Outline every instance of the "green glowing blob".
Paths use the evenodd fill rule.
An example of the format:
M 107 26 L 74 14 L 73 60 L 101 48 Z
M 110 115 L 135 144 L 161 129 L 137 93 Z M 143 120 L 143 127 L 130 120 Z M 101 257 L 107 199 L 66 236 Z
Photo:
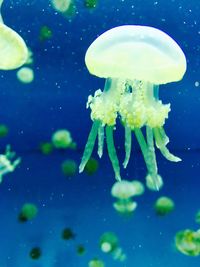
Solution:
M 125 158 L 123 164 L 124 168 L 127 167 L 131 153 L 132 137 L 132 133 L 134 133 L 142 152 L 147 169 L 147 173 L 151 178 L 154 184 L 154 189 L 159 190 L 160 186 L 155 153 L 154 143 L 166 159 L 176 162 L 182 160 L 170 153 L 166 146 L 169 141 L 163 127 L 170 111 L 170 104 L 163 104 L 159 97 L 159 85 L 181 80 L 186 70 L 186 59 L 184 53 L 175 41 L 165 33 L 155 28 L 144 26 L 127 25 L 114 28 L 102 34 L 91 44 L 86 53 L 85 58 L 86 65 L 90 73 L 106 80 L 103 92 L 100 88 L 93 95 L 88 96 L 87 108 L 91 108 L 91 117 L 93 125 L 88 138 L 80 165 L 79 172 L 83 171 L 91 155 L 98 136 L 98 155 L 101 157 L 103 153 L 104 137 L 106 141 L 109 157 L 112 164 L 116 179 L 121 181 L 119 162 L 116 151 L 113 136 L 117 118 L 119 117 L 125 129 Z M 146 128 L 146 137 L 141 130 L 142 126 Z
M 15 69 L 21 66 L 26 62 L 28 54 L 28 50 L 26 45 L 24 41 L 19 34 L 4 24 L 1 15 L 0 16 L 0 69 L 3 70 L 10 70 Z M 3 0 L 1 0 L 0 5 L 0 9 L 3 2 Z
M 84 255 L 86 251 L 85 247 L 81 244 L 77 246 L 76 251 L 79 256 L 80 256 Z
M 85 0 L 85 6 L 88 8 L 95 8 L 97 6 L 98 2 L 98 0 Z
M 163 196 L 161 197 L 159 197 L 155 203 L 154 207 L 156 212 L 156 214 L 160 215 L 161 216 L 167 215 L 168 214 L 174 210 L 175 206 L 174 202 L 171 198 Z
M 182 253 L 188 256 L 199 256 L 200 254 L 200 231 L 194 231 L 189 229 L 185 229 L 187 230 L 180 231 L 176 233 L 175 240 L 175 244 L 177 249 Z
M 53 150 L 53 147 L 52 143 L 48 142 L 43 142 L 45 143 L 41 143 L 39 147 L 39 148 L 42 153 L 42 154 L 47 155 L 51 154 Z
M 89 175 L 93 175 L 98 170 L 99 164 L 97 160 L 93 158 L 90 158 L 87 163 L 84 170 L 85 170 L 85 172 Z
M 62 164 L 61 166 L 63 174 L 68 177 L 73 176 L 76 174 L 78 168 L 77 163 L 73 160 L 65 160 Z
M 61 13 L 65 17 L 71 17 L 75 15 L 76 11 L 76 6 L 74 0 L 52 0 L 52 4 L 55 10 Z
M 110 232 L 105 232 L 100 238 L 100 246 L 101 250 L 105 253 L 110 253 L 114 251 L 118 246 L 118 239 L 116 235 L 114 234 L 116 233 Z
M 32 69 L 28 67 L 24 67 L 20 68 L 17 72 L 17 78 L 18 78 L 20 82 L 27 84 L 32 82 L 34 79 L 34 73 Z
M 89 260 L 88 267 L 105 267 L 105 265 L 103 261 L 98 259 L 94 259 L 90 261 Z
M 23 205 L 19 216 L 19 220 L 22 222 L 26 222 L 25 221 L 34 219 L 37 215 L 38 213 L 38 209 L 36 205 L 31 203 L 27 203 Z
M 52 32 L 52 30 L 47 26 L 42 26 L 40 29 L 39 36 L 39 40 L 41 41 L 45 41 L 51 39 L 53 35 Z
M 65 228 L 62 232 L 62 239 L 66 240 L 70 240 L 75 238 L 76 235 L 74 233 L 71 229 L 72 228 Z
M 7 126 L 3 124 L 0 124 L 0 138 L 3 137 L 7 136 L 8 132 L 9 131 Z
M 65 149 L 70 147 L 72 142 L 72 139 L 71 134 L 68 130 L 62 129 L 60 129 L 53 133 L 52 138 L 52 142 L 55 147 L 59 149 Z

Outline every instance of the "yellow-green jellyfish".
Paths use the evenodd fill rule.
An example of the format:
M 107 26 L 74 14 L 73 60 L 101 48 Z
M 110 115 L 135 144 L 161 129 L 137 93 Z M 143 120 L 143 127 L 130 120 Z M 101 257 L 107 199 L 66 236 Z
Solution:
M 154 206 L 156 214 L 162 216 L 164 216 L 170 213 L 174 210 L 175 206 L 174 202 L 171 198 L 164 196 L 160 197 L 156 200 L 156 201 Z
M 95 259 L 90 260 L 88 264 L 88 267 L 105 267 L 105 265 L 103 261 L 95 258 Z
M 3 70 L 10 70 L 15 69 L 21 66 L 26 62 L 28 55 L 28 50 L 26 45 L 24 41 L 20 36 L 20 35 L 10 28 L 4 24 L 3 20 L 0 13 L 0 69 Z M 3 1 L 4 0 L 0 0 L 0 8 L 1 8 Z
M 71 135 L 71 134 L 68 130 L 64 129 L 60 129 L 60 130 L 55 131 L 52 136 L 52 142 L 55 147 L 59 149 L 63 149 L 68 148 L 70 147 L 73 141 Z
M 27 67 L 24 67 L 20 68 L 17 72 L 17 77 L 19 81 L 26 84 L 31 83 L 34 79 L 34 72 L 31 68 Z
M 126 169 L 131 154 L 132 132 L 134 133 L 139 144 L 146 164 L 148 173 L 152 178 L 156 187 L 158 176 L 154 144 L 168 160 L 176 162 L 180 161 L 181 159 L 171 154 L 166 146 L 170 140 L 166 135 L 163 127 L 170 111 L 170 104 L 164 105 L 159 98 L 159 85 L 181 80 L 186 70 L 186 59 L 184 53 L 175 41 L 165 33 L 155 28 L 144 26 L 127 25 L 114 28 L 102 34 L 91 44 L 86 53 L 85 59 L 86 65 L 90 73 L 106 80 L 104 90 L 98 89 L 93 96 L 88 96 L 87 108 L 91 108 L 91 118 L 93 123 L 83 155 L 79 170 L 82 172 L 87 162 L 91 156 L 97 136 L 98 136 L 98 154 L 100 158 L 103 154 L 104 136 L 105 133 L 108 152 L 115 174 L 116 180 L 121 180 L 119 163 L 114 143 L 113 132 L 116 127 L 116 121 L 118 117 L 124 126 L 125 130 L 125 157 L 123 165 Z M 141 130 L 142 126 L 146 128 L 146 139 Z
M 180 231 L 176 233 L 175 240 L 175 244 L 177 249 L 182 253 L 188 256 L 199 256 L 200 254 L 200 230 L 196 231 L 191 230 L 189 229 L 185 229 L 187 230 Z

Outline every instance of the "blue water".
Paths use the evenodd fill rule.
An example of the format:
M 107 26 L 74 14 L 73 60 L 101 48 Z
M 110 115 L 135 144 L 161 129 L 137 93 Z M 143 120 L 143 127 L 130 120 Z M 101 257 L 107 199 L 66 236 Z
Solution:
M 176 250 L 174 244 L 174 236 L 177 231 L 188 228 L 197 230 L 198 226 L 195 222 L 195 213 L 200 207 L 200 126 L 200 87 L 195 87 L 195 82 L 200 80 L 200 23 L 199 19 L 200 5 L 199 0 L 157 0 L 123 0 L 100 0 L 95 10 L 87 10 L 81 0 L 76 0 L 77 14 L 70 21 L 55 11 L 47 0 L 22 1 L 12 1 L 6 0 L 2 8 L 4 22 L 19 33 L 33 51 L 35 79 L 31 84 L 25 85 L 19 82 L 16 77 L 16 71 L 0 71 L 1 88 L 0 95 L 0 122 L 9 126 L 9 133 L 7 137 L 0 139 L 0 150 L 3 152 L 8 142 L 22 159 L 22 163 L 14 173 L 7 175 L 0 186 L 0 267 L 81 267 L 88 266 L 88 261 L 95 257 L 104 260 L 106 267 L 178 267 L 200 267 L 200 258 L 183 255 Z M 68 180 L 61 172 L 61 163 L 66 159 L 74 159 L 79 163 L 91 125 L 89 110 L 85 108 L 87 96 L 104 85 L 104 80 L 90 75 L 85 67 L 84 58 L 87 48 L 95 38 L 110 28 L 126 24 L 149 25 L 161 29 L 177 41 L 186 55 L 188 66 L 187 72 L 182 81 L 161 86 L 160 97 L 164 103 L 171 103 L 171 111 L 165 127 L 170 139 L 169 148 L 184 160 L 180 163 L 169 163 L 157 153 L 159 172 L 163 177 L 165 184 L 162 190 L 157 193 L 146 190 L 145 194 L 138 199 L 138 207 L 133 216 L 127 219 L 118 215 L 112 207 L 113 199 L 109 193 L 114 181 L 114 176 L 107 154 L 99 162 L 99 171 L 94 175 L 79 174 Z M 38 150 L 39 143 L 50 140 L 52 133 L 61 127 L 69 130 L 78 146 L 76 151 L 68 150 L 64 152 L 55 151 L 52 155 L 44 156 Z M 127 260 L 123 262 L 114 261 L 111 256 L 103 254 L 99 247 L 99 238 L 106 231 L 115 232 L 120 240 L 120 244 L 127 256 Z M 141 154 L 136 146 L 127 170 L 122 172 L 123 178 L 144 180 L 146 170 Z M 167 195 L 175 200 L 176 210 L 164 218 L 157 217 L 153 209 L 154 202 L 160 195 Z M 34 202 L 40 211 L 35 219 L 21 225 L 17 219 L 21 206 L 26 202 Z M 42 25 L 47 25 L 53 32 L 53 38 L 43 43 L 38 40 L 39 31 Z M 64 227 L 71 227 L 76 234 L 75 240 L 65 241 L 61 239 L 61 233 Z M 122 128 L 116 135 L 115 141 L 118 145 L 118 153 L 121 160 L 123 157 L 123 133 Z M 41 258 L 34 261 L 29 256 L 29 252 L 33 246 L 39 246 L 43 252 Z M 75 247 L 83 243 L 87 252 L 82 256 L 77 255 Z

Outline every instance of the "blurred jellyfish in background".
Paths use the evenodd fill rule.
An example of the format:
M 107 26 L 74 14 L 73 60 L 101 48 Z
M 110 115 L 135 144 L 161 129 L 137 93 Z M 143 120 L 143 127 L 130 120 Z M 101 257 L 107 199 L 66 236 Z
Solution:
M 90 260 L 88 264 L 88 267 L 105 267 L 105 265 L 103 261 L 96 258 L 95 258 L 91 260 Z
M 60 129 L 53 133 L 51 140 L 52 140 L 52 144 L 53 144 L 55 148 L 59 149 L 74 148 L 76 147 L 76 145 L 73 141 L 71 134 L 68 130 L 64 129 Z
M 24 41 L 19 34 L 4 24 L 4 23 L 2 18 L 0 14 L 0 69 L 3 70 L 12 70 L 18 68 L 23 65 L 26 61 L 28 56 L 28 49 Z M 1 8 L 3 1 L 4 0 L 0 0 L 0 8 Z
M 114 209 L 120 214 L 125 215 L 129 215 L 133 214 L 133 213 L 137 207 L 137 202 L 134 201 L 130 198 L 141 195 L 144 193 L 144 187 L 142 183 L 136 180 L 132 182 L 125 180 L 120 181 L 122 182 L 115 182 L 111 190 L 111 195 L 116 198 L 117 198 L 117 200 L 113 205 Z
M 98 0 L 85 0 L 85 4 L 84 2 L 85 6 L 86 7 L 90 9 L 92 9 L 96 7 L 98 3 Z
M 86 251 L 85 247 L 81 244 L 79 244 L 76 249 L 76 251 L 79 256 L 83 256 L 84 255 Z
M 146 185 L 149 190 L 154 191 L 160 190 L 163 187 L 164 183 L 162 178 L 158 173 L 156 183 L 156 185 L 153 178 L 150 174 L 147 174 L 145 180 L 146 178 Z
M 62 171 L 65 176 L 70 177 L 74 176 L 76 173 L 78 168 L 77 163 L 73 160 L 66 160 L 62 163 L 61 167 Z
M 2 124 L 0 124 L 0 138 L 6 137 L 9 131 L 8 127 L 6 125 Z
M 18 158 L 14 160 L 13 159 L 15 156 L 16 155 L 15 152 L 11 152 L 11 150 L 9 144 L 6 148 L 5 154 L 0 154 L 0 183 L 2 182 L 3 178 L 4 175 L 8 173 L 13 172 L 18 165 L 20 164 L 21 160 L 22 159 Z
M 200 254 L 200 230 L 196 231 L 191 230 L 189 229 L 185 229 L 187 230 L 183 230 L 176 233 L 175 240 L 175 244 L 178 251 L 188 256 L 199 256 Z
M 43 42 L 44 41 L 51 39 L 53 35 L 52 32 L 52 30 L 47 26 L 42 26 L 40 29 L 39 36 L 39 40 Z
M 61 235 L 63 240 L 70 240 L 75 239 L 76 234 L 73 232 L 71 228 L 65 228 L 64 230 L 63 228 L 62 234 L 63 235 Z
M 31 259 L 36 260 L 37 260 L 41 257 L 42 253 L 40 247 L 33 247 L 30 252 L 29 255 Z
M 91 156 L 97 136 L 98 136 L 98 154 L 101 158 L 103 154 L 104 138 L 104 128 L 106 138 L 108 153 L 112 164 L 116 179 L 121 181 L 119 162 L 114 143 L 113 132 L 116 127 L 116 121 L 119 116 L 125 129 L 125 158 L 123 164 L 124 168 L 127 167 L 131 153 L 132 135 L 133 131 L 139 144 L 146 164 L 148 175 L 151 176 L 157 190 L 159 189 L 158 174 L 156 158 L 155 153 L 154 142 L 164 157 L 171 161 L 177 162 L 181 159 L 171 154 L 166 146 L 169 141 L 163 127 L 170 111 L 170 104 L 165 105 L 159 98 L 159 85 L 181 80 L 186 70 L 186 59 L 184 53 L 175 41 L 165 33 L 155 28 L 144 26 L 127 25 L 114 28 L 102 34 L 91 44 L 86 53 L 85 58 L 86 65 L 90 73 L 101 78 L 106 78 L 104 90 L 98 89 L 93 95 L 88 96 L 87 108 L 91 108 L 91 117 L 93 125 L 88 138 L 80 165 L 79 172 L 83 171 L 87 162 Z M 141 130 L 142 126 L 146 128 L 146 139 Z
M 171 198 L 164 196 L 160 197 L 156 200 L 156 201 L 154 205 L 154 208 L 157 215 L 164 216 L 170 213 L 174 210 L 175 206 L 174 202 Z
M 44 142 L 40 144 L 39 147 L 40 150 L 42 154 L 47 155 L 51 154 L 53 151 L 53 144 L 49 142 Z
M 34 71 L 29 67 L 24 67 L 20 68 L 17 72 L 17 77 L 19 81 L 25 84 L 31 83 L 34 79 Z
M 72 17 L 76 14 L 76 8 L 75 1 L 73 0 L 51 0 L 53 8 L 58 12 L 62 14 L 65 17 L 71 18 Z
M 99 164 L 97 160 L 93 158 L 90 158 L 87 163 L 84 170 L 88 175 L 92 175 L 97 172 L 98 168 L 99 168 Z
M 105 232 L 100 238 L 100 243 L 99 241 L 101 251 L 105 253 L 111 254 L 113 259 L 116 260 L 121 261 L 125 261 L 126 259 L 126 255 L 123 251 L 123 249 L 119 246 L 119 242 L 118 238 L 115 233 L 111 232 Z
M 22 208 L 19 214 L 18 218 L 20 222 L 26 222 L 26 221 L 34 219 L 36 217 L 38 213 L 38 209 L 36 205 L 32 203 L 25 203 L 22 207 Z

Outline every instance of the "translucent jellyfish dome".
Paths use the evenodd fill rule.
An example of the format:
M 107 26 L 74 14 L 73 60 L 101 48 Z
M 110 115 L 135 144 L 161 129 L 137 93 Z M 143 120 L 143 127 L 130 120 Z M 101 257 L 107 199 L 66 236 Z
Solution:
M 178 45 L 169 35 L 158 29 L 147 26 L 126 25 L 111 29 L 99 36 L 91 45 L 88 49 L 85 58 L 86 65 L 90 73 L 99 77 L 105 78 L 114 77 L 133 80 L 134 79 L 146 81 L 156 84 L 163 84 L 181 80 L 186 70 L 186 59 L 184 54 Z

